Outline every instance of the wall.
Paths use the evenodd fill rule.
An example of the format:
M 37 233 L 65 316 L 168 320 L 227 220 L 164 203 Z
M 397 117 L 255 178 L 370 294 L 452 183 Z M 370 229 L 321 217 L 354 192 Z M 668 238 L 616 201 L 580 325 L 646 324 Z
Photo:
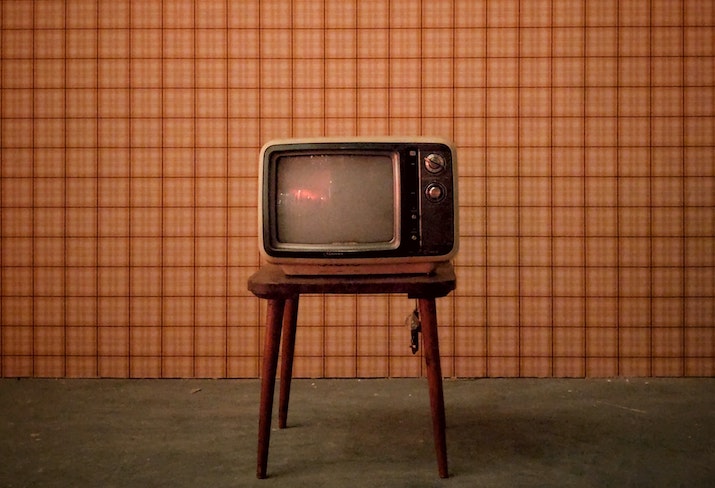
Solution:
M 303 0 L 245 1 L 7 0 L 2 2 L 1 120 L 2 204 L 0 376 L 205 377 L 257 377 L 265 306 L 246 291 L 245 281 L 260 264 L 256 243 L 257 154 L 262 142 L 278 136 L 429 134 L 454 139 L 460 152 L 461 250 L 457 260 L 458 286 L 454 294 L 438 302 L 443 370 L 449 376 L 514 376 L 711 375 L 715 373 L 714 3 L 706 0 L 339 1 Z M 302 298 L 295 369 L 298 376 L 421 376 L 422 359 L 410 355 L 404 319 L 414 305 L 400 296 Z

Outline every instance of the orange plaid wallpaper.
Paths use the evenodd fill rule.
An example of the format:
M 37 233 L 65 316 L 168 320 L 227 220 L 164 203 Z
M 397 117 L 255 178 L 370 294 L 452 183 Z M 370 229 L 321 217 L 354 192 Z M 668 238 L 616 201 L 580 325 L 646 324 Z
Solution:
M 260 145 L 274 137 L 423 134 L 453 139 L 459 152 L 461 233 L 457 291 L 438 301 L 443 372 L 450 376 L 711 376 L 715 374 L 715 12 L 710 0 L 270 0 L 61 0 L 1 2 L 0 122 L 1 162 L 1 282 L 0 376 L 139 377 L 257 377 L 265 307 L 246 290 L 246 278 L 261 265 L 256 242 L 257 159 Z M 405 318 L 415 305 L 403 296 L 309 296 L 301 299 L 295 369 L 296 376 L 359 377 L 420 376 L 423 361 L 411 355 Z

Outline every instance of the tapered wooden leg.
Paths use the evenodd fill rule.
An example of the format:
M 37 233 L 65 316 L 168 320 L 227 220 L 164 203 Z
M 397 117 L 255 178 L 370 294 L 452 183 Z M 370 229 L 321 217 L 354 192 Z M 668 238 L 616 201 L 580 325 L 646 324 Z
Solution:
M 424 346 L 424 356 L 427 370 L 434 439 L 439 474 L 440 478 L 448 478 L 448 468 L 446 442 L 446 423 L 443 394 L 442 378 L 438 337 L 435 298 L 421 298 L 418 300 Z
M 282 429 L 286 428 L 289 403 L 292 374 L 294 352 L 299 299 L 297 294 L 294 298 L 287 299 L 283 316 L 283 334 L 281 354 L 280 390 L 279 401 L 279 428 Z
M 268 452 L 270 437 L 272 409 L 279 348 L 281 333 L 281 325 L 285 303 L 285 299 L 270 299 L 268 301 L 266 329 L 262 370 L 260 407 L 259 418 L 257 464 L 257 477 L 261 479 L 266 477 Z

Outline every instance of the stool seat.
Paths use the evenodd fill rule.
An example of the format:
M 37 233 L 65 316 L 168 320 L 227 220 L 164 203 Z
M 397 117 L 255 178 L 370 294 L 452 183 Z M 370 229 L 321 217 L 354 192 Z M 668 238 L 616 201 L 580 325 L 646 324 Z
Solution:
M 437 327 L 436 306 L 435 299 L 449 294 L 457 286 L 453 265 L 447 262 L 437 266 L 434 273 L 429 275 L 312 276 L 287 276 L 277 265 L 265 265 L 248 279 L 248 288 L 255 296 L 268 300 L 262 371 L 258 437 L 257 478 L 266 478 L 273 401 L 279 349 L 283 334 L 279 409 L 279 428 L 286 428 L 299 301 L 300 294 L 406 294 L 410 298 L 417 299 L 423 338 L 435 446 L 439 476 L 445 479 L 448 475 L 445 430 L 446 426 Z
M 445 296 L 456 287 L 456 279 L 452 263 L 445 262 L 437 267 L 432 275 L 376 275 L 354 276 L 287 276 L 278 265 L 266 265 L 248 279 L 248 288 L 252 293 L 260 298 L 288 298 L 302 294 L 374 294 L 405 293 L 411 298 L 429 297 L 436 298 Z

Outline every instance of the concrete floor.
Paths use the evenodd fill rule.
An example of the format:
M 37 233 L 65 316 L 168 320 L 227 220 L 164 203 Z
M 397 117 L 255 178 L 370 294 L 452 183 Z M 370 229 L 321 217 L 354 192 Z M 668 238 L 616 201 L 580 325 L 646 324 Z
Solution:
M 145 487 L 300 487 L 459 487 L 576 486 L 581 487 L 668 486 L 715 486 L 715 379 L 621 379 L 605 380 L 497 379 L 445 381 L 450 479 L 438 479 L 432 439 L 426 379 L 361 380 L 294 380 L 288 429 L 272 433 L 267 480 L 255 480 L 255 462 L 259 382 L 255 380 L 68 380 L 4 379 L 0 381 L 0 486 Z

